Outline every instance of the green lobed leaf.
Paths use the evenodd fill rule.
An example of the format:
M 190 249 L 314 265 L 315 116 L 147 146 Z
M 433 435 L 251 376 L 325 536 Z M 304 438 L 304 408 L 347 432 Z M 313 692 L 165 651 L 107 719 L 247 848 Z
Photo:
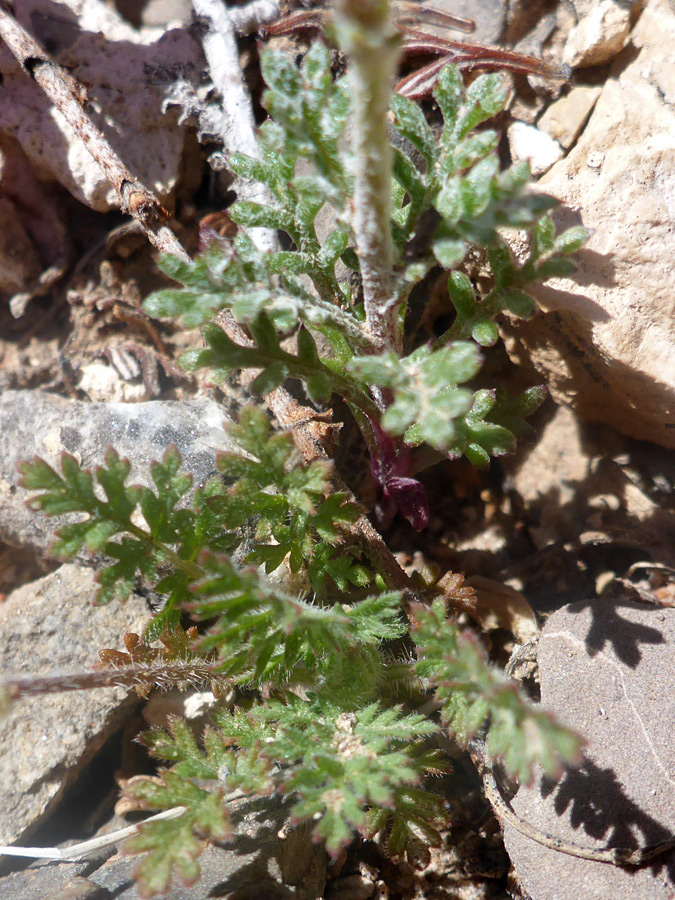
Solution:
M 497 114 L 504 108 L 508 95 L 500 76 L 494 73 L 480 75 L 467 88 L 465 101 L 457 120 L 456 129 L 458 136 L 463 138 L 478 125 Z
M 494 346 L 499 338 L 499 332 L 496 324 L 490 318 L 479 318 L 474 322 L 471 332 L 471 336 L 480 346 L 485 347 Z
M 455 342 L 435 351 L 423 346 L 406 358 L 400 359 L 391 354 L 375 357 L 354 357 L 347 365 L 348 370 L 369 383 L 394 389 L 394 398 L 382 417 L 382 427 L 394 434 L 403 434 L 413 425 L 416 429 L 416 434 L 434 448 L 444 451 L 450 447 L 455 437 L 455 419 L 469 411 L 472 404 L 473 392 L 456 386 L 473 378 L 482 365 L 482 358 L 475 344 L 464 342 Z
M 444 122 L 443 136 L 441 140 L 443 145 L 447 145 L 454 136 L 457 119 L 464 94 L 464 86 L 461 74 L 457 66 L 449 65 L 442 68 L 433 91 L 433 96 L 440 107 Z
M 450 269 L 462 262 L 466 254 L 467 247 L 462 239 L 452 239 L 442 238 L 434 241 L 433 246 L 433 251 L 437 262 L 445 268 Z
M 488 722 L 488 746 L 492 755 L 502 761 L 507 772 L 526 782 L 531 781 L 535 764 L 540 764 L 549 775 L 559 772 L 562 763 L 577 760 L 582 742 L 576 733 L 560 725 L 524 697 L 513 683 L 487 662 L 486 655 L 476 638 L 470 632 L 460 632 L 455 623 L 446 616 L 444 599 L 437 599 L 431 607 L 416 604 L 411 611 L 413 623 L 412 634 L 418 652 L 417 673 L 435 684 L 435 696 L 440 703 L 442 720 L 462 746 Z
M 168 890 L 175 874 L 186 887 L 198 881 L 200 871 L 197 859 L 204 848 L 206 839 L 224 839 L 232 833 L 220 791 L 203 789 L 172 771 L 163 772 L 161 785 L 151 780 L 128 783 L 125 790 L 129 796 L 144 803 L 152 809 L 168 809 L 181 806 L 185 807 L 185 812 L 177 818 L 146 823 L 139 826 L 139 833 L 124 844 L 124 853 L 133 855 L 146 854 L 133 872 L 142 896 L 148 897 Z
M 433 133 L 420 107 L 411 100 L 395 92 L 391 97 L 391 107 L 395 117 L 395 126 L 398 132 L 412 144 L 424 158 L 428 168 L 432 167 L 435 162 L 437 153 L 437 143 Z
M 285 704 L 273 701 L 246 714 L 236 714 L 219 722 L 229 737 L 251 747 L 253 741 L 239 735 L 256 732 L 256 723 L 265 723 L 263 755 L 282 764 L 277 780 L 278 787 L 294 797 L 293 815 L 295 819 L 312 823 L 315 838 L 325 841 L 328 851 L 334 854 L 351 841 L 355 831 L 372 836 L 384 827 L 391 813 L 413 829 L 415 820 L 431 829 L 438 816 L 438 803 L 418 786 L 427 771 L 443 768 L 438 755 L 421 749 L 420 738 L 435 733 L 437 726 L 418 715 L 407 714 L 397 707 L 387 709 L 373 702 L 345 714 L 339 704 L 318 700 L 306 702 L 290 696 Z M 373 807 L 387 812 L 381 824 L 374 822 Z M 420 802 L 416 813 L 411 809 L 414 787 Z
M 458 319 L 463 320 L 472 317 L 475 312 L 477 306 L 475 292 L 468 277 L 463 273 L 459 271 L 452 271 L 449 276 L 448 285 L 449 295 L 457 313 Z
M 570 228 L 555 238 L 553 248 L 555 252 L 562 253 L 566 255 L 576 252 L 583 247 L 588 240 L 591 233 L 588 229 L 582 226 L 575 226 Z
M 503 305 L 508 311 L 521 318 L 530 318 L 536 312 L 536 304 L 533 298 L 529 294 L 524 291 L 512 291 L 505 294 L 501 301 Z
M 272 679 L 284 681 L 291 676 L 294 668 L 302 664 L 306 679 L 325 675 L 336 668 L 335 660 L 342 652 L 353 672 L 363 649 L 399 629 L 391 624 L 398 615 L 392 607 L 393 601 L 379 608 L 372 619 L 370 630 L 361 633 L 358 619 L 339 607 L 322 608 L 292 597 L 266 583 L 254 570 L 240 571 L 224 556 L 206 555 L 201 562 L 206 576 L 193 587 L 194 598 L 188 607 L 195 619 L 213 622 L 198 643 L 199 653 L 218 652 L 220 672 L 238 682 L 260 684 Z M 363 680 L 359 689 L 373 692 L 373 680 L 381 676 L 381 661 L 373 668 L 371 651 L 369 681 Z

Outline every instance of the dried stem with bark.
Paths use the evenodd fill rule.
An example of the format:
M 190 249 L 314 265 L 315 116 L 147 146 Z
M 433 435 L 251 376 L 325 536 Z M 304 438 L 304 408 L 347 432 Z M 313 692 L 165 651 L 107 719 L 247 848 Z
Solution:
M 171 253 L 187 259 L 187 253 L 167 224 L 169 215 L 156 198 L 129 170 L 116 153 L 107 139 L 87 115 L 87 91 L 62 67 L 54 61 L 34 39 L 16 20 L 5 2 L 0 2 L 0 37 L 16 58 L 26 75 L 41 88 L 77 135 L 117 191 L 122 210 L 138 220 L 152 244 L 162 253 Z

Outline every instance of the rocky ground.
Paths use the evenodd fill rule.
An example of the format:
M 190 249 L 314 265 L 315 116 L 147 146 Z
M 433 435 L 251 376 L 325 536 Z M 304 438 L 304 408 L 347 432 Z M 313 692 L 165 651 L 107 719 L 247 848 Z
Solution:
M 436 0 L 433 6 L 477 20 L 476 41 L 506 45 L 572 68 L 567 83 L 518 76 L 504 126 L 503 159 L 529 158 L 542 188 L 560 199 L 560 225 L 581 222 L 593 231 L 574 281 L 549 282 L 538 291 L 542 312 L 526 323 L 503 323 L 507 352 L 493 365 L 507 386 L 547 382 L 552 397 L 534 417 L 538 440 L 482 475 L 460 461 L 430 470 L 431 522 L 423 536 L 396 520 L 384 536 L 404 566 L 465 572 L 480 596 L 482 634 L 496 662 L 510 666 L 559 718 L 578 729 L 588 741 L 585 763 L 554 785 L 542 782 L 517 790 L 511 805 L 523 821 L 561 841 L 601 850 L 609 845 L 638 849 L 675 837 L 675 753 L 672 740 L 675 657 L 675 159 L 675 13 L 667 0 Z M 42 674 L 90 667 L 99 648 L 119 645 L 123 632 L 143 630 L 153 598 L 138 594 L 121 609 L 93 607 L 93 570 L 82 560 L 60 567 L 47 557 L 51 527 L 24 507 L 15 463 L 36 453 L 54 462 L 63 449 L 94 466 L 109 443 L 139 462 L 138 481 L 167 443 L 176 442 L 197 476 L 209 474 L 233 397 L 198 388 L 173 362 L 199 335 L 150 323 L 138 306 L 160 281 L 145 234 L 118 213 L 118 194 L 0 40 L 0 672 Z M 200 885 L 170 893 L 174 899 L 210 897 L 442 898 L 449 900 L 667 899 L 675 897 L 675 851 L 659 854 L 647 865 L 627 869 L 541 845 L 508 821 L 498 824 L 469 759 L 457 756 L 444 845 L 423 872 L 388 863 L 374 846 L 358 846 L 333 866 L 299 832 L 284 832 L 284 806 L 241 807 L 238 839 L 205 853 Z M 234 188 L 223 169 L 217 104 L 209 91 L 201 45 L 187 26 L 191 12 L 181 0 L 107 3 L 101 0 L 23 0 L 14 7 L 18 19 L 95 97 L 97 120 L 126 164 L 176 215 L 172 225 L 187 249 L 195 249 L 198 223 L 226 205 Z M 118 687 L 35 699 L 14 707 L 0 725 L 0 844 L 58 845 L 124 826 L 128 811 L 115 806 L 118 780 L 150 769 L 132 738 L 176 709 L 199 718 L 201 698 L 157 695 L 142 703 Z M 136 898 L 131 862 L 112 847 L 77 863 L 0 861 L 0 900 Z M 261 91 L 254 38 L 241 38 L 242 63 L 254 100 Z M 246 8 L 238 6 L 234 23 L 245 33 Z

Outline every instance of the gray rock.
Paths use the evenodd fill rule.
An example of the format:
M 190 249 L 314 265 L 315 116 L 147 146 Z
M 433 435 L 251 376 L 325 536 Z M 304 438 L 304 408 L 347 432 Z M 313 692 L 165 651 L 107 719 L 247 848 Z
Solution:
M 324 849 L 312 842 L 306 830 L 302 828 L 286 832 L 285 826 L 288 816 L 288 804 L 277 798 L 262 798 L 254 801 L 239 801 L 232 805 L 235 835 L 231 841 L 208 847 L 199 858 L 201 874 L 197 883 L 189 888 L 172 884 L 166 897 L 170 900 L 201 900 L 205 897 L 236 896 L 237 900 L 258 900 L 261 896 L 273 900 L 316 900 L 323 895 L 326 879 L 326 855 Z M 140 858 L 118 855 L 111 858 L 89 876 L 89 880 L 104 887 L 118 900 L 139 900 L 140 895 L 133 880 L 133 872 Z
M 43 552 L 53 543 L 55 530 L 73 517 L 48 518 L 27 509 L 23 502 L 30 494 L 18 486 L 18 463 L 37 454 L 58 470 L 61 453 L 65 451 L 75 456 L 83 466 L 94 469 L 103 463 L 107 448 L 111 446 L 134 464 L 128 482 L 151 485 L 149 470 L 152 461 L 161 458 L 169 444 L 175 444 L 181 452 L 185 470 L 193 473 L 195 488 L 215 473 L 214 461 L 217 450 L 233 450 L 236 446 L 222 429 L 228 415 L 214 402 L 205 398 L 188 401 L 158 401 L 136 404 L 79 402 L 36 391 L 6 391 L 0 398 L 0 538 L 12 544 L 30 545 Z
M 49 815 L 87 762 L 91 760 L 107 739 L 121 724 L 135 702 L 133 694 L 119 687 L 24 698 L 12 706 L 0 723 L 0 843 L 9 844 L 25 838 Z M 98 661 L 97 649 L 120 646 L 124 632 L 142 632 L 150 617 L 145 601 L 134 594 L 123 604 L 93 607 L 96 588 L 93 571 L 68 564 L 38 581 L 14 590 L 0 607 L 0 675 L 19 674 L 24 675 L 82 671 Z
M 172 882 L 164 900 L 202 900 L 206 897 L 236 896 L 237 900 L 257 900 L 260 896 L 274 900 L 315 900 L 323 896 L 327 872 L 327 858 L 323 847 L 312 842 L 305 828 L 288 829 L 288 802 L 277 798 L 262 798 L 252 801 L 238 801 L 232 804 L 232 817 L 235 833 L 231 841 L 207 847 L 199 858 L 201 874 L 197 883 L 189 887 Z M 0 878 L 0 900 L 104 900 L 110 896 L 120 900 L 140 900 L 133 874 L 141 858 L 112 854 L 111 848 L 86 861 L 75 863 L 33 863 L 28 869 Z
M 35 862 L 27 869 L 0 877 L 0 900 L 106 900 L 111 897 L 110 893 L 100 886 L 83 877 L 83 873 L 91 870 L 95 864 L 88 862 L 54 864 L 46 862 Z
M 590 848 L 625 847 L 632 849 L 658 843 L 675 835 L 675 748 L 672 738 L 674 707 L 672 677 L 675 666 L 675 609 L 653 607 L 626 601 L 597 600 L 567 606 L 552 615 L 543 630 L 538 652 L 543 705 L 567 724 L 577 729 L 588 741 L 586 763 L 566 773 L 557 785 L 540 781 L 531 788 L 521 788 L 512 802 L 516 812 L 539 830 Z M 675 890 L 675 851 L 657 857 L 647 866 L 631 870 L 567 855 L 534 842 L 507 824 L 504 830 L 505 843 L 520 882 L 533 900 L 567 900 L 578 897 L 588 900 L 668 900 Z
M 51 895 L 54 900 L 111 900 L 112 895 L 104 888 L 80 876 L 76 876 L 61 890 L 56 894 Z
M 526 36 L 541 23 L 542 18 L 547 18 L 546 14 L 548 7 L 546 0 L 507 0 L 505 41 L 509 44 L 516 44 L 523 41 L 522 52 L 539 52 L 539 48 L 530 46 Z

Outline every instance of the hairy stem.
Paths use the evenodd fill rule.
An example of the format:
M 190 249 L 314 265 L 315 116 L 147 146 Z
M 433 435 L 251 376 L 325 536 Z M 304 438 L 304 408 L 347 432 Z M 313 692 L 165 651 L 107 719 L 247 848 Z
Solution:
M 131 665 L 119 668 L 95 669 L 81 672 L 53 673 L 48 675 L 8 676 L 0 680 L 0 692 L 4 694 L 4 699 L 11 702 L 24 697 L 29 696 L 113 687 L 161 686 L 164 690 L 179 684 L 187 684 L 197 686 L 209 683 L 218 676 L 216 664 L 200 658 L 194 658 L 166 663 L 142 665 Z
M 366 332 L 379 349 L 400 352 L 402 339 L 397 304 L 394 300 L 393 248 L 391 232 L 391 193 L 392 159 L 387 123 L 390 96 L 398 57 L 396 33 L 391 22 L 387 0 L 336 0 L 336 30 L 339 42 L 349 61 L 353 96 L 352 135 L 355 180 L 353 222 L 357 254 L 360 261 L 366 319 Z

